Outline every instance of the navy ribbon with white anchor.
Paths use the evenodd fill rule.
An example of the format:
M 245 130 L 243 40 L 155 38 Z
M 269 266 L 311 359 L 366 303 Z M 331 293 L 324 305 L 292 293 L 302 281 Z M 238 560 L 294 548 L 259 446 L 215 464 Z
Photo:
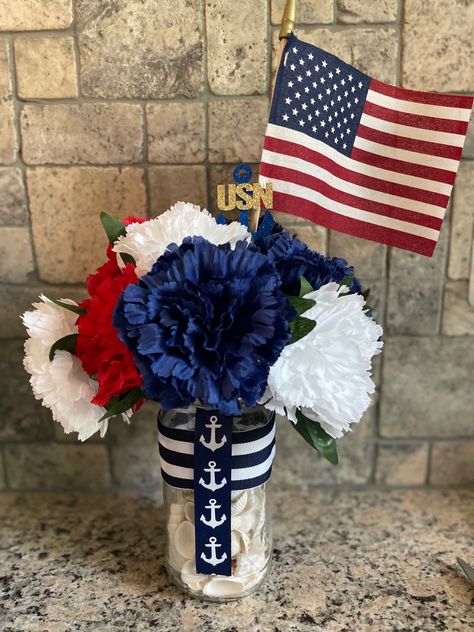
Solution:
M 195 493 L 195 519 L 196 569 L 198 573 L 208 574 L 231 575 L 231 491 L 248 489 L 263 484 L 270 476 L 275 450 L 275 415 L 265 425 L 251 430 L 232 432 L 232 417 L 227 417 L 215 410 L 196 409 L 195 431 L 168 427 L 158 421 L 160 458 L 163 479 L 172 486 L 184 489 L 193 489 Z

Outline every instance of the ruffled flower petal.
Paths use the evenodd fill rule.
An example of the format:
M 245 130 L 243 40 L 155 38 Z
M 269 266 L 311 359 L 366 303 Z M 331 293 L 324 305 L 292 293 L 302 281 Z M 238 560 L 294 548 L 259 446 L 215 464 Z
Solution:
M 77 323 L 79 335 L 76 343 L 75 352 L 87 374 L 98 381 L 98 390 L 93 399 L 94 404 L 105 406 L 113 397 L 122 396 L 134 388 L 141 388 L 141 379 L 136 369 L 133 358 L 128 348 L 118 337 L 117 331 L 112 325 L 112 316 L 118 297 L 129 284 L 134 284 L 137 280 L 133 265 L 127 264 L 122 270 L 118 267 L 116 254 L 112 252 L 109 260 L 87 279 L 87 286 L 90 297 L 80 304 L 87 312 L 78 318 Z
M 364 298 L 360 295 L 347 293 L 347 288 L 336 283 L 329 283 L 304 297 L 317 301 L 315 305 L 304 313 L 304 317 L 315 320 L 317 324 L 311 332 L 296 342 L 285 347 L 279 358 L 270 370 L 267 390 L 263 399 L 267 407 L 280 413 L 286 411 L 290 420 L 296 423 L 296 411 L 299 407 L 306 416 L 318 422 L 333 438 L 339 438 L 350 429 L 350 425 L 359 421 L 370 403 L 370 395 L 376 389 L 371 378 L 371 358 L 382 349 L 381 337 L 383 328 L 364 312 Z
M 137 285 L 130 285 L 123 292 L 114 314 L 114 324 L 123 340 L 133 353 L 137 367 L 143 378 L 143 388 L 148 398 L 159 401 L 162 408 L 167 409 L 188 405 L 196 400 L 219 409 L 225 414 L 238 414 L 241 401 L 253 407 L 264 392 L 270 367 L 276 360 L 290 337 L 288 322 L 295 312 L 279 289 L 280 279 L 273 265 L 251 245 L 239 241 L 233 250 L 230 244 L 213 245 L 201 237 L 187 238 L 180 246 L 173 245 L 157 260 L 150 273 L 142 277 Z
M 107 421 L 98 422 L 107 410 L 91 403 L 97 391 L 97 383 L 84 372 L 80 360 L 66 351 L 56 351 L 53 360 L 49 361 L 49 354 L 52 344 L 64 336 L 77 333 L 76 319 L 77 315 L 55 304 L 41 294 L 41 303 L 33 303 L 34 311 L 28 311 L 22 316 L 29 336 L 25 343 L 24 367 L 31 376 L 30 381 L 34 395 L 46 407 L 51 409 L 54 419 L 62 425 L 66 433 L 77 432 L 80 440 L 83 441 L 99 431 L 103 437 L 107 429 Z M 64 300 L 70 304 L 77 305 L 74 301 Z
M 164 254 L 170 244 L 180 245 L 186 237 L 201 236 L 215 245 L 229 243 L 233 246 L 240 240 L 250 241 L 251 236 L 247 229 L 237 222 L 233 222 L 228 225 L 219 225 L 208 211 L 201 210 L 199 206 L 190 203 L 178 202 L 171 209 L 154 219 L 141 223 L 132 223 L 127 226 L 125 236 L 121 236 L 115 243 L 113 250 L 117 253 L 124 253 L 132 256 L 136 263 L 136 272 L 139 277 L 150 272 L 156 260 Z
M 350 291 L 354 293 L 361 293 L 361 285 L 359 280 L 355 277 L 353 268 L 349 266 L 345 259 L 334 257 L 329 257 L 312 250 L 304 243 L 277 224 L 273 232 L 258 239 L 255 243 L 262 253 L 274 264 L 282 279 L 282 291 L 291 295 L 298 295 L 300 287 L 300 279 L 303 275 L 315 290 L 330 282 L 340 282 L 345 277 L 353 277 Z

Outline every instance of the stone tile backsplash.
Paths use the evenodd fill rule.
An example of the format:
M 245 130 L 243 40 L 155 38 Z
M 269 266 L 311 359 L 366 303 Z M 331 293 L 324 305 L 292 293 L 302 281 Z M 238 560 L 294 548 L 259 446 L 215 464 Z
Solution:
M 130 425 L 114 420 L 106 437 L 80 444 L 51 420 L 50 412 L 34 400 L 22 364 L 23 329 L 19 316 L 42 291 L 52 297 L 82 299 L 84 278 L 103 262 L 106 243 L 97 216 L 102 209 L 118 216 L 160 214 L 181 198 L 215 210 L 215 185 L 232 181 L 233 166 L 240 161 L 250 162 L 257 173 L 269 104 L 280 18 L 286 0 L 173 0 L 47 0 L 3 0 L 0 4 L 0 318 L 0 489 L 145 488 L 160 486 L 155 406 L 147 404 Z M 289 487 L 302 485 L 461 486 L 474 484 L 474 307 L 468 302 L 469 282 L 474 287 L 472 258 L 474 225 L 474 129 L 470 128 L 447 222 L 432 260 L 340 234 L 287 215 L 276 218 L 318 251 L 347 258 L 371 292 L 370 302 L 379 321 L 385 324 L 385 351 L 373 367 L 379 394 L 362 422 L 340 443 L 340 465 L 335 468 L 317 458 L 283 418 L 278 421 L 278 454 L 273 476 L 274 485 Z M 474 90 L 473 39 L 474 4 L 457 0 L 418 0 L 298 0 L 298 34 L 380 79 L 416 89 L 468 93 Z
M 37 261 L 37 273 L 41 281 L 53 283 L 83 283 L 86 275 L 103 263 L 107 240 L 101 226 L 99 214 L 102 210 L 114 214 L 122 219 L 130 215 L 146 216 L 147 201 L 144 169 L 137 167 L 63 167 L 53 168 L 39 167 L 27 171 L 27 186 L 30 203 L 32 231 Z

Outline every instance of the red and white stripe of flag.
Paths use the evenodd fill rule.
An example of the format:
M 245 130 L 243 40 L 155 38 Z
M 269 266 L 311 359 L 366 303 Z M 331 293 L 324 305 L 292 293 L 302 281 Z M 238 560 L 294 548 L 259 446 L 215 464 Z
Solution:
M 431 256 L 435 248 L 461 156 L 473 101 L 472 97 L 434 94 L 402 89 L 372 79 L 351 155 L 347 157 L 326 144 L 303 133 L 273 124 L 268 124 L 260 169 L 260 183 L 273 182 L 274 210 L 303 217 L 334 230 Z

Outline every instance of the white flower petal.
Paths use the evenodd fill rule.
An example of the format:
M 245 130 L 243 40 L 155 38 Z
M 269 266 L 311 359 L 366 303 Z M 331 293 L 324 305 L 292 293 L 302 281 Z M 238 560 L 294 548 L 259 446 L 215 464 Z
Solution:
M 227 243 L 234 244 L 242 240 L 250 241 L 251 235 L 244 226 L 236 222 L 226 225 L 219 225 L 208 211 L 199 209 L 201 207 L 188 203 L 178 202 L 167 211 L 156 218 L 143 223 L 131 223 L 126 228 L 126 235 L 119 237 L 113 248 L 114 252 L 132 255 L 136 263 L 136 272 L 138 276 L 142 276 L 150 271 L 157 259 L 165 253 L 168 246 L 173 243 L 180 245 L 186 237 L 201 236 L 216 245 Z
M 42 295 L 42 302 L 33 304 L 36 310 L 27 312 L 22 317 L 30 337 L 25 343 L 24 367 L 31 374 L 30 382 L 36 399 L 42 400 L 43 405 L 51 409 L 54 419 L 62 425 L 66 433 L 77 432 L 80 440 L 84 441 L 98 431 L 104 436 L 107 428 L 107 421 L 98 423 L 107 410 L 91 403 L 99 385 L 84 372 L 80 360 L 66 351 L 56 351 L 53 361 L 49 361 L 49 354 L 52 344 L 64 336 L 77 333 L 76 314 L 58 306 Z M 77 304 L 67 299 L 61 299 L 73 305 Z
M 381 336 L 383 332 L 382 327 L 364 313 L 365 298 L 357 294 L 347 294 L 347 289 L 335 283 L 330 283 L 304 296 L 316 301 L 315 305 L 304 313 L 304 317 L 314 319 L 317 324 L 311 332 L 295 343 L 286 346 L 277 361 L 270 369 L 266 396 L 272 398 L 265 406 L 275 410 L 286 408 L 289 418 L 295 421 L 296 408 L 300 408 L 307 417 L 316 421 L 334 438 L 340 437 L 350 429 L 350 425 L 359 421 L 370 403 L 370 395 L 376 389 L 371 378 L 371 358 L 382 349 Z

